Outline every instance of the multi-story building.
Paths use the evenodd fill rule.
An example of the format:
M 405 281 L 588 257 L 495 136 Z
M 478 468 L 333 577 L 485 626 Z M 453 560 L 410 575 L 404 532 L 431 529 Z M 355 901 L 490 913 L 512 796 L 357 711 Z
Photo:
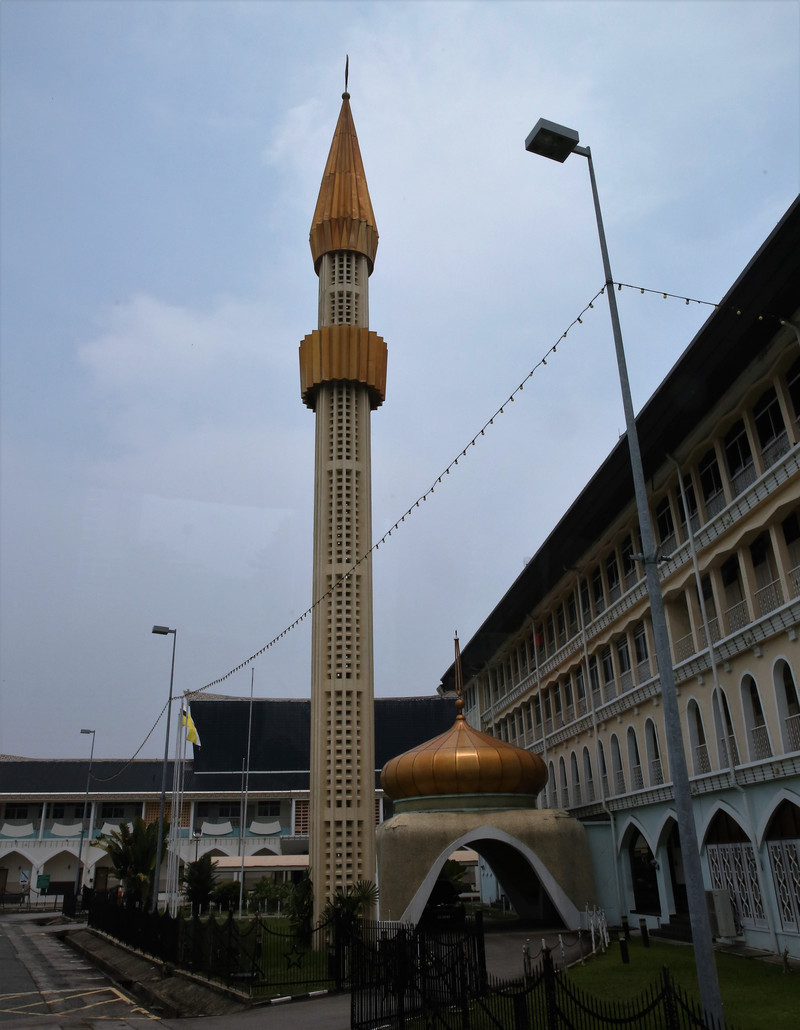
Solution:
M 719 919 L 731 916 L 751 944 L 800 956 L 800 527 L 800 332 L 800 204 L 798 198 L 637 417 L 660 570 L 697 831 L 708 890 L 715 890 Z M 463 650 L 466 715 L 479 728 L 538 753 L 546 763 L 550 778 L 539 804 L 564 809 L 581 819 L 589 830 L 598 894 L 610 916 L 645 917 L 653 927 L 681 917 L 687 909 L 656 662 L 626 438 L 622 439 Z M 453 668 L 443 676 L 443 687 L 452 687 Z
M 267 871 L 289 875 L 309 865 L 310 709 L 309 700 L 255 699 L 251 712 L 248 698 L 194 697 L 190 708 L 203 744 L 183 766 L 179 810 L 180 822 L 169 843 L 181 864 L 209 853 L 218 860 L 221 880 L 236 876 L 245 857 L 249 882 Z M 74 890 L 79 853 L 83 870 L 82 883 L 99 890 L 115 884 L 108 855 L 97 844 L 97 837 L 140 815 L 148 823 L 158 819 L 162 776 L 161 760 L 96 761 L 78 760 L 28 759 L 0 755 L 0 896 L 40 898 Z M 455 714 L 452 700 L 429 698 L 380 698 L 374 702 L 376 768 L 372 772 L 374 821 L 383 819 L 383 798 L 376 789 L 380 769 L 390 758 L 449 728 Z M 168 764 L 166 816 L 172 809 L 174 761 Z M 161 887 L 166 887 L 168 862 L 163 863 Z M 250 766 L 245 767 L 250 734 Z M 83 823 L 84 802 L 89 809 Z M 44 889 L 41 877 L 50 878 Z

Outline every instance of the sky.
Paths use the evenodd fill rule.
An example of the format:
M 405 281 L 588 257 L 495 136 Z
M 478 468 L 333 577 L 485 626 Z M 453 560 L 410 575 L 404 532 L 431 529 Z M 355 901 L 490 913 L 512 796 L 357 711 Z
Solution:
M 345 55 L 349 55 L 351 104 L 380 237 L 370 288 L 370 327 L 388 342 L 386 402 L 372 416 L 374 540 L 413 510 L 373 556 L 376 696 L 430 695 L 452 662 L 454 632 L 466 644 L 618 440 L 624 421 L 605 298 L 562 336 L 604 283 L 585 158 L 573 155 L 562 165 L 525 153 L 524 139 L 540 116 L 576 128 L 592 150 L 615 281 L 706 301 L 720 300 L 793 200 L 800 184 L 800 5 L 796 2 L 284 2 L 3 0 L 0 6 L 0 431 L 0 754 L 47 758 L 85 756 L 95 728 L 95 757 L 161 756 L 173 638 L 151 634 L 154 623 L 176 628 L 174 694 L 204 688 L 234 696 L 258 697 L 309 697 L 311 619 L 280 635 L 310 608 L 315 416 L 299 399 L 298 345 L 317 324 L 317 284 L 308 244 L 310 223 L 344 88 Z M 618 295 L 635 408 L 641 408 L 709 315 L 709 307 L 625 288 Z M 438 475 L 477 438 L 439 486 Z M 276 639 L 256 660 L 226 675 Z

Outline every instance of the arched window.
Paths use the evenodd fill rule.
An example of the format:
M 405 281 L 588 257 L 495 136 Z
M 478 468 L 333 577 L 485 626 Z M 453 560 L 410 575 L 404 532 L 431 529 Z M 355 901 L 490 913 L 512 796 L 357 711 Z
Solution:
M 728 768 L 739 764 L 739 756 L 729 708 L 726 696 L 722 688 L 716 688 L 712 703 L 715 729 L 721 768 Z
M 777 707 L 780 721 L 783 750 L 787 752 L 800 750 L 800 705 L 797 688 L 789 664 L 784 660 L 780 660 L 776 665 L 773 672 Z
M 656 786 L 663 784 L 664 776 L 658 740 L 657 727 L 652 719 L 647 719 L 645 725 L 645 739 L 649 778 L 650 786 Z
M 598 741 L 597 745 L 598 749 L 599 773 L 601 778 L 602 796 L 606 798 L 610 796 L 608 772 L 604 748 L 602 741 Z
M 778 807 L 767 829 L 766 838 L 782 929 L 794 932 L 800 931 L 800 807 L 785 800 Z
M 622 762 L 619 742 L 616 734 L 612 734 L 611 739 L 611 750 L 613 781 L 613 790 L 614 794 L 624 794 L 626 790 L 625 777 Z
M 569 807 L 569 792 L 565 760 L 562 755 L 559 759 L 559 772 L 560 794 L 560 806 L 565 809 Z
M 687 708 L 687 718 L 693 770 L 694 775 L 700 775 L 711 771 L 711 766 L 701 713 L 696 700 L 690 699 Z
M 574 751 L 570 757 L 570 765 L 573 802 L 576 806 L 583 804 L 580 776 L 577 758 Z
M 632 790 L 641 790 L 644 786 L 644 780 L 643 773 L 636 734 L 633 727 L 629 726 L 627 730 L 627 748 Z
M 759 694 L 756 683 L 752 676 L 746 674 L 741 685 L 742 702 L 749 757 L 753 761 L 770 758 L 772 754 L 769 738 Z
M 583 778 L 585 786 L 586 796 L 586 802 L 590 803 L 595 801 L 595 791 L 591 759 L 590 753 L 588 747 L 583 747 Z

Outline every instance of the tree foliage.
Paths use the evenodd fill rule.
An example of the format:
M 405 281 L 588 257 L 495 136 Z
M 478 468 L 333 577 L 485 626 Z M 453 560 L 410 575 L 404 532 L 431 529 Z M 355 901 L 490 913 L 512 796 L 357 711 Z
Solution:
M 192 912 L 197 913 L 208 907 L 217 883 L 217 878 L 210 853 L 206 853 L 198 859 L 185 865 L 183 881 L 185 894 L 192 906 Z
M 341 886 L 336 887 L 322 914 L 322 919 L 326 920 L 337 917 L 346 925 L 353 925 L 358 918 L 363 917 L 372 912 L 377 904 L 379 893 L 377 886 L 371 880 L 363 879 L 345 887 Z
M 158 821 L 146 824 L 140 816 L 135 816 L 132 824 L 121 823 L 117 829 L 106 835 L 101 835 L 97 841 L 97 846 L 105 850 L 111 859 L 114 873 L 123 885 L 125 902 L 128 907 L 147 908 L 152 898 L 158 839 Z M 167 849 L 168 826 L 165 822 L 162 843 L 162 861 Z

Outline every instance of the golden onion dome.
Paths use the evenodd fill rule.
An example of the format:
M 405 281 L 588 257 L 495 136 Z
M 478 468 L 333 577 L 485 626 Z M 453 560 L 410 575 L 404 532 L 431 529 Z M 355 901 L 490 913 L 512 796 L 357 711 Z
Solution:
M 457 702 L 458 714 L 454 724 L 449 730 L 389 761 L 381 770 L 381 787 L 391 799 L 473 794 L 506 794 L 537 795 L 547 782 L 547 771 L 544 763 L 537 755 L 472 728 L 461 712 L 463 702 L 460 697 Z

